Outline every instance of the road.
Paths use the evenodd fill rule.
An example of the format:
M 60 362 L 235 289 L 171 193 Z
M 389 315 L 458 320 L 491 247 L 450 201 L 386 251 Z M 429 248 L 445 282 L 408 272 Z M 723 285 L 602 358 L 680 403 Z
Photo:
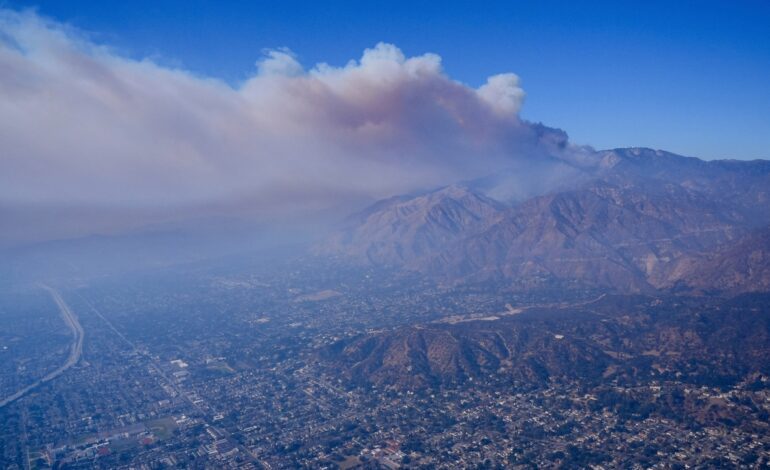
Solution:
M 111 331 L 135 353 L 145 358 L 148 362 L 149 367 L 153 369 L 177 394 L 199 413 L 204 423 L 215 431 L 220 435 L 228 439 L 234 445 L 245 453 L 252 461 L 257 462 L 259 461 L 255 455 L 245 446 L 233 440 L 230 433 L 224 429 L 214 426 L 211 417 L 213 408 L 205 401 L 201 400 L 205 406 L 201 406 L 199 402 L 195 400 L 173 380 L 166 374 L 158 361 L 145 351 L 141 350 L 115 327 L 113 323 L 106 318 L 91 302 L 82 295 L 78 294 L 81 300 L 88 306 L 90 310 L 100 318 Z M 264 465 L 266 463 L 258 462 Z
M 84 337 L 84 331 L 76 316 L 56 290 L 46 285 L 40 285 L 40 287 L 48 291 L 56 304 L 65 323 L 71 331 L 73 336 L 73 340 L 70 346 L 70 352 L 65 362 L 59 367 L 42 378 L 0 401 L 0 409 L 11 403 L 19 399 L 37 387 L 54 379 L 76 364 L 80 359 L 82 352 L 82 348 Z

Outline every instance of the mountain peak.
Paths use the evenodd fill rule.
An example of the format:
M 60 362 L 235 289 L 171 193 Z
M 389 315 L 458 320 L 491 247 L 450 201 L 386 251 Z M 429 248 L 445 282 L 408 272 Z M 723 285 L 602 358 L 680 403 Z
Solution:
M 502 280 L 527 288 L 534 282 L 637 291 L 666 286 L 672 272 L 683 269 L 679 261 L 727 243 L 761 225 L 770 223 L 770 210 L 766 210 L 770 172 L 750 162 L 721 165 L 643 147 L 599 152 L 601 169 L 589 177 L 584 174 L 570 184 L 535 197 L 506 204 L 485 195 L 479 188 L 500 190 L 500 186 L 520 184 L 522 177 L 511 179 L 498 174 L 478 182 L 455 184 L 416 195 L 395 197 L 380 202 L 352 218 L 352 222 L 332 238 L 319 253 L 338 255 L 367 264 L 401 267 L 451 282 Z
M 451 185 L 409 198 L 391 198 L 376 204 L 352 218 L 354 222 L 315 251 L 322 254 L 341 253 L 360 261 L 386 265 L 398 265 L 417 258 L 484 229 L 498 217 L 504 207 L 499 203 L 462 185 Z

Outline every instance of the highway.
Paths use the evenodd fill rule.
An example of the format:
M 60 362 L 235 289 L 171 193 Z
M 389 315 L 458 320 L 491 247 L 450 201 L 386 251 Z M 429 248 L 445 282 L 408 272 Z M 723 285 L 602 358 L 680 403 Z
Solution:
M 71 331 L 73 336 L 69 354 L 65 362 L 55 370 L 49 373 L 42 378 L 0 401 L 0 409 L 14 402 L 41 385 L 54 379 L 76 364 L 80 359 L 82 352 L 82 348 L 84 337 L 84 331 L 77 318 L 56 290 L 46 285 L 40 285 L 40 287 L 48 291 L 56 304 L 65 323 Z
M 231 434 L 227 431 L 212 425 L 211 414 L 212 407 L 204 402 L 204 406 L 194 399 L 163 371 L 160 363 L 148 353 L 137 348 L 136 345 L 123 335 L 91 302 L 81 295 L 77 295 L 87 304 L 91 311 L 99 317 L 115 335 L 119 338 L 138 355 L 145 357 L 149 365 L 176 393 L 190 404 L 195 410 L 199 412 L 206 426 L 211 428 L 217 433 L 226 438 L 234 445 L 243 451 L 254 461 L 258 461 L 269 469 L 271 467 L 265 462 L 259 461 L 252 451 L 245 446 L 233 440 Z

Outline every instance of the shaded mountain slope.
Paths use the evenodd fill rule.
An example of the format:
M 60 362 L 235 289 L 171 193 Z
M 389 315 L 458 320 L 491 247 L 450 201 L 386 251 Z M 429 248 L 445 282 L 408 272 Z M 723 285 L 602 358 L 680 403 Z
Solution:
M 770 291 L 770 226 L 761 230 L 749 233 L 733 243 L 724 244 L 716 249 L 711 253 L 687 257 L 679 261 L 677 265 L 663 282 L 666 285 L 678 285 L 700 290 L 721 290 L 733 293 L 752 292 L 765 292 Z
M 460 186 L 451 186 L 410 198 L 397 197 L 382 201 L 349 219 L 346 228 L 333 236 L 330 240 L 317 250 L 321 253 L 343 254 L 350 258 L 385 265 L 399 265 L 424 256 L 480 231 L 496 221 L 504 209 L 500 203 Z
M 720 385 L 738 382 L 753 374 L 770 374 L 770 312 L 763 308 L 768 299 L 766 295 L 703 304 L 674 298 L 667 299 L 608 297 L 588 307 L 554 308 L 535 308 L 517 315 L 454 323 L 436 323 L 368 334 L 341 341 L 322 352 L 322 361 L 328 367 L 343 371 L 351 386 L 375 386 L 400 389 L 451 386 L 469 382 L 504 382 L 528 386 L 545 386 L 551 381 L 579 381 L 584 384 L 643 380 L 675 380 L 698 384 Z
M 526 288 L 551 282 L 578 287 L 603 287 L 624 291 L 644 291 L 678 282 L 677 272 L 685 273 L 683 259 L 698 259 L 713 249 L 728 244 L 761 225 L 770 224 L 770 162 L 705 161 L 647 149 L 620 149 L 596 153 L 596 161 L 570 189 L 562 189 L 511 205 L 491 199 L 476 186 L 490 193 L 505 193 L 489 183 L 508 179 L 486 179 L 480 186 L 470 182 L 411 197 L 399 197 L 381 202 L 349 220 L 348 224 L 318 251 L 357 263 L 393 266 L 424 273 L 447 283 L 505 280 L 515 287 Z M 740 275 L 735 279 L 751 279 L 749 275 Z

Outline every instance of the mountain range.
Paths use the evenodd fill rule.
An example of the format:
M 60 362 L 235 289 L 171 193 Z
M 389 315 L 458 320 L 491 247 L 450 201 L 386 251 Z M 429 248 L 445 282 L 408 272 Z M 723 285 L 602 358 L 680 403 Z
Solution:
M 447 284 L 497 281 L 521 290 L 550 284 L 575 288 L 600 288 L 621 292 L 646 292 L 662 289 L 738 292 L 770 290 L 770 161 L 706 161 L 642 147 L 595 152 L 589 159 L 571 167 L 570 181 L 561 183 L 546 191 L 522 198 L 514 186 L 525 183 L 526 175 L 500 174 L 420 193 L 387 198 L 348 218 L 342 227 L 314 250 L 316 254 L 358 264 L 396 268 L 420 273 Z
M 439 321 L 421 325 L 409 325 L 383 332 L 379 331 L 341 340 L 323 351 L 323 358 L 331 369 L 342 371 L 351 384 L 419 390 L 428 387 L 504 382 L 511 386 L 544 386 L 553 381 L 578 381 L 585 386 L 613 383 L 635 383 L 671 380 L 714 386 L 737 383 L 755 374 L 770 374 L 767 352 L 770 335 L 770 315 L 765 308 L 768 294 L 750 294 L 729 299 L 710 297 L 705 301 L 683 300 L 674 296 L 659 298 L 644 296 L 604 296 L 590 303 L 560 307 L 534 307 L 482 318 Z

